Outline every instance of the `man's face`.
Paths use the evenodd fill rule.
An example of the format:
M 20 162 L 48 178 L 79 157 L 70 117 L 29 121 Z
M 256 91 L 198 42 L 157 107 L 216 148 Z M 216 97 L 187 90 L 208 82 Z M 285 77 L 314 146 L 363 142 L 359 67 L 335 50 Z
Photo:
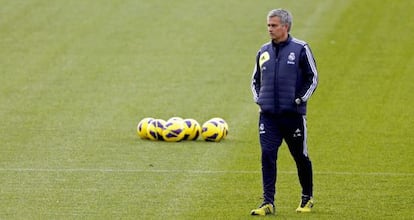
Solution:
M 283 41 L 287 39 L 288 33 L 288 25 L 286 24 L 281 24 L 280 18 L 276 16 L 268 18 L 267 25 L 268 27 L 268 31 L 271 39 L 277 43 Z

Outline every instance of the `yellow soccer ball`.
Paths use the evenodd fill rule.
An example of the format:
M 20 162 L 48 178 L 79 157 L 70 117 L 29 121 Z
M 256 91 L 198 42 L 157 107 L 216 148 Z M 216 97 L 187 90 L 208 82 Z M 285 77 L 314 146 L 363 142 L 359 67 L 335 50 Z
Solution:
M 184 136 L 183 140 L 195 140 L 200 136 L 201 132 L 201 126 L 195 119 L 189 118 L 183 120 L 185 132 L 185 136 Z
M 184 137 L 185 136 L 185 132 L 184 125 L 182 120 L 169 120 L 165 125 L 162 135 L 163 136 L 163 140 L 169 142 L 177 142 L 181 141 Z
M 206 121 L 202 126 L 202 130 L 201 134 L 202 138 L 206 141 L 213 142 L 218 142 L 222 140 L 224 134 L 223 130 L 224 132 L 223 124 L 220 123 L 215 121 L 209 120 L 210 121 Z
M 227 122 L 222 118 L 218 117 L 213 117 L 215 118 L 211 118 L 210 121 L 214 121 L 222 124 L 223 126 L 223 138 L 227 137 L 227 136 L 229 132 L 229 127 Z
M 163 138 L 162 134 L 165 127 L 166 121 L 162 119 L 153 119 L 149 124 L 147 128 L 147 137 L 151 140 L 163 140 Z
M 137 135 L 142 139 L 148 139 L 147 133 L 147 129 L 149 124 L 155 118 L 147 117 L 145 118 L 144 118 L 138 123 L 137 128 Z

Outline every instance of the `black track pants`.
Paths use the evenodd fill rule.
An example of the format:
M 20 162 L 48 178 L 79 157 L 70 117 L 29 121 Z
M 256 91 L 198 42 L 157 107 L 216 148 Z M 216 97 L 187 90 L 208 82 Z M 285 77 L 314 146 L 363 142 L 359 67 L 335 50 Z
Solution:
M 277 158 L 278 150 L 281 145 L 283 140 L 287 143 L 290 152 L 296 163 L 300 183 L 302 187 L 302 194 L 305 195 L 313 196 L 313 183 L 312 164 L 308 156 L 306 140 L 307 141 L 306 116 L 297 114 L 291 114 L 279 115 L 264 113 L 260 113 L 259 126 L 259 134 L 262 153 L 261 157 L 262 163 L 262 174 L 264 197 L 264 202 L 266 202 L 274 204 L 274 199 L 276 191 L 277 165 Z

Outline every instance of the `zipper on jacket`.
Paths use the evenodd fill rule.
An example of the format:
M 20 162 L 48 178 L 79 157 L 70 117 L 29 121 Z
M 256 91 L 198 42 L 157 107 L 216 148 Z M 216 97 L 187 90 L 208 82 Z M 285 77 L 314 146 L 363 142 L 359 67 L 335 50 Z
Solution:
M 280 110 L 279 103 L 279 95 L 278 80 L 279 62 L 279 57 L 280 45 L 278 44 L 274 44 L 274 47 L 273 47 L 275 55 L 275 59 L 274 80 L 274 94 L 275 104 L 274 109 L 275 107 L 275 111 L 277 114 Z

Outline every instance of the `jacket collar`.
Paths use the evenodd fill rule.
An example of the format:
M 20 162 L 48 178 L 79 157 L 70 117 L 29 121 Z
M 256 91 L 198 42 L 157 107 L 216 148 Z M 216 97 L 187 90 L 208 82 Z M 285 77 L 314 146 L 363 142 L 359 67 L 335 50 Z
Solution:
M 287 37 L 286 41 L 281 42 L 277 44 L 275 42 L 271 41 L 271 42 L 274 48 L 275 47 L 277 46 L 282 47 L 288 44 L 292 39 L 291 35 L 289 33 L 288 35 L 288 39 Z

